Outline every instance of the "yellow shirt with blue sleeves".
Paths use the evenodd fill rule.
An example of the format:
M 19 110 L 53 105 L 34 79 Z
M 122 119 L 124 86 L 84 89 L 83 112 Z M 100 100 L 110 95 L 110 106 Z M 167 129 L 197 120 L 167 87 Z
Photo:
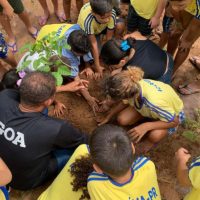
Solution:
M 9 195 L 7 189 L 3 186 L 1 186 L 0 189 L 0 200 L 9 200 Z
M 86 33 L 87 34 L 92 34 L 97 35 L 101 33 L 107 28 L 111 30 L 113 30 L 115 28 L 116 22 L 116 13 L 114 9 L 112 11 L 112 16 L 110 18 L 109 22 L 104 24 L 100 24 L 96 19 L 94 15 L 92 14 L 92 10 L 90 4 L 91 3 L 88 3 L 84 5 L 81 10 L 78 18 L 78 22 L 77 22 L 80 26 Z
M 82 191 L 79 190 L 75 192 L 75 191 L 72 190 L 72 186 L 71 183 L 73 180 L 69 170 L 70 170 L 72 165 L 75 161 L 76 159 L 81 157 L 82 156 L 87 156 L 89 152 L 88 150 L 88 146 L 84 144 L 78 147 L 73 154 L 70 159 L 67 163 L 63 169 L 56 178 L 50 186 L 39 196 L 38 200 L 64 200 L 68 199 L 73 200 L 80 199 L 81 195 L 82 195 Z
M 197 157 L 191 164 L 189 170 L 189 178 L 191 182 L 192 186 L 192 188 L 190 192 L 188 193 L 184 199 L 185 200 L 199 200 L 200 198 L 200 157 Z
M 191 14 L 196 18 L 200 20 L 200 0 L 191 0 L 191 3 L 187 6 L 185 10 Z
M 182 101 L 170 85 L 164 83 L 159 81 L 156 81 L 148 79 L 142 79 L 139 83 L 141 90 L 140 97 L 141 95 L 141 104 L 135 103 L 135 101 L 133 98 L 128 100 L 129 105 L 136 107 L 135 108 L 142 116 L 166 122 L 170 122 L 173 121 L 176 116 L 179 116 L 179 120 L 181 123 L 184 119 L 183 107 L 183 103 Z
M 161 198 L 157 180 L 157 177 L 154 163 L 145 157 L 139 157 L 133 164 L 131 168 L 132 175 L 129 181 L 123 184 L 120 184 L 114 181 L 106 175 L 95 172 L 91 173 L 88 179 L 88 189 L 91 199 L 92 200 L 151 200 L 161 200 Z
M 159 1 L 160 0 L 144 0 L 146 1 L 138 0 L 131 0 L 131 4 L 132 6 L 135 10 L 138 15 L 146 19 L 151 19 L 154 15 L 156 12 Z

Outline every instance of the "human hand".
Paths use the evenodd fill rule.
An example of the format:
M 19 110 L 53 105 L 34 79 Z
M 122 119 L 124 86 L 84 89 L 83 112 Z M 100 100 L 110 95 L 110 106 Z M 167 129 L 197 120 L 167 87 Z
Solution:
M 7 16 L 10 18 L 8 19 L 12 19 L 14 12 L 13 13 L 14 9 L 10 6 L 7 6 L 7 7 L 3 9 L 3 13 Z
M 138 143 L 141 139 L 147 132 L 148 131 L 146 127 L 145 128 L 145 124 L 140 124 L 142 125 L 139 125 L 131 129 L 127 132 L 129 136 L 130 139 L 136 143 Z
M 99 100 L 94 97 L 89 97 L 91 98 L 87 100 L 88 103 L 92 109 L 96 117 L 96 112 L 100 111 L 99 110 L 99 104 L 98 106 Z
M 93 78 L 95 73 L 94 72 L 90 67 L 88 67 L 84 69 L 80 74 L 85 74 L 87 78 Z
M 66 106 L 60 102 L 56 102 L 54 108 L 54 112 L 53 110 L 54 115 L 58 117 L 63 114 L 64 114 L 64 109 L 66 109 Z
M 189 154 L 188 150 L 182 147 L 175 153 L 175 155 L 177 162 L 185 164 L 187 163 L 191 156 L 191 154 Z
M 98 112 L 100 113 L 107 112 L 109 109 L 110 111 L 110 106 L 107 100 L 105 100 L 101 102 L 100 101 L 99 106 L 100 104 Z
M 75 80 L 72 82 L 62 86 L 63 91 L 76 92 L 82 89 L 87 89 L 88 87 L 89 82 L 87 80 L 79 79 L 80 80 Z
M 95 80 L 99 79 L 103 77 L 103 72 L 105 68 L 101 66 L 97 66 L 99 67 L 96 67 L 96 71 L 94 75 Z
M 160 21 L 160 18 L 153 16 L 150 21 L 149 24 L 153 30 L 155 28 L 159 25 Z
M 100 126 L 109 122 L 111 118 L 108 114 L 107 116 L 98 116 L 96 119 L 96 120 L 98 124 L 98 126 Z

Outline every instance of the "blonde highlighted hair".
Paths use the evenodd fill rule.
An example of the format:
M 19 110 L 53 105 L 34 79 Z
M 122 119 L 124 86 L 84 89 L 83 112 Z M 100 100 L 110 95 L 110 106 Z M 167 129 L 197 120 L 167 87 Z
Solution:
M 144 74 L 143 70 L 141 68 L 134 66 L 129 66 L 128 68 L 120 73 L 108 78 L 106 81 L 105 88 L 105 94 L 109 96 L 113 99 L 118 100 L 126 99 L 139 95 L 140 89 L 139 81 L 143 78 Z

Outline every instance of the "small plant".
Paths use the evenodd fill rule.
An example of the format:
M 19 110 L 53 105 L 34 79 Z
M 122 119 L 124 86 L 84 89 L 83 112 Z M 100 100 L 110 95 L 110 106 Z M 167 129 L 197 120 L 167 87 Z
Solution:
M 63 77 L 61 76 L 69 76 L 70 74 L 70 65 L 63 61 L 62 56 L 62 48 L 70 49 L 70 47 L 67 43 L 64 36 L 62 37 L 58 36 L 55 31 L 46 36 L 42 39 L 37 41 L 33 44 L 27 44 L 23 46 L 20 50 L 20 52 L 23 52 L 28 51 L 29 53 L 24 59 L 18 71 L 22 71 L 26 69 L 30 64 L 32 61 L 28 60 L 29 55 L 31 56 L 35 54 L 36 52 L 39 56 L 39 58 L 33 62 L 33 68 L 37 71 L 51 72 L 54 77 L 56 78 L 56 82 L 58 86 L 63 84 Z M 56 66 L 56 70 L 52 70 L 52 66 Z M 52 56 L 58 58 L 56 59 L 52 59 L 51 60 Z

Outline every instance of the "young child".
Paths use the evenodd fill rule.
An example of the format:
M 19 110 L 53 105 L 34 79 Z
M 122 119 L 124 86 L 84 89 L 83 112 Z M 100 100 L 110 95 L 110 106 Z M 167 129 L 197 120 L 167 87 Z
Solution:
M 117 119 L 118 123 L 123 126 L 134 125 L 141 120 L 145 118 L 151 119 L 136 126 L 128 131 L 131 140 L 137 143 L 146 135 L 144 142 L 149 145 L 149 149 L 151 147 L 169 134 L 173 134 L 176 130 L 178 125 L 184 120 L 183 103 L 182 101 L 171 87 L 167 84 L 161 82 L 148 79 L 142 79 L 143 73 L 139 68 L 135 67 L 135 68 L 132 67 L 127 70 L 115 75 L 110 77 L 106 82 L 105 87 L 105 94 L 109 96 L 112 99 L 119 102 L 117 106 L 111 109 L 109 113 L 106 117 L 100 124 L 107 123 L 114 116 L 118 113 Z
M 3 59 L 3 60 L 14 68 L 16 67 L 17 63 L 14 56 L 13 55 L 9 49 L 5 41 L 3 34 L 0 31 L 0 58 Z
M 114 31 L 116 23 L 116 13 L 114 9 L 113 8 L 112 1 L 110 0 L 100 0 L 102 1 L 96 0 L 90 0 L 90 3 L 85 4 L 82 8 L 79 15 L 78 22 L 78 23 L 84 31 L 88 34 L 92 49 L 92 53 L 94 60 L 96 75 L 97 78 L 102 76 L 103 69 L 100 63 L 99 56 L 99 52 L 98 45 L 99 47 L 98 40 L 100 38 L 95 38 L 101 34 L 106 34 L 106 40 L 108 40 L 112 38 L 114 34 Z
M 62 56 L 68 66 L 70 66 L 69 70 L 69 74 L 67 76 L 71 78 L 71 80 L 75 80 L 75 82 L 57 87 L 57 92 L 70 91 L 75 92 L 74 89 L 79 90 L 86 100 L 90 106 L 94 111 L 98 111 L 98 103 L 97 105 L 98 100 L 90 95 L 88 91 L 81 83 L 89 83 L 84 80 L 79 78 L 80 57 L 83 57 L 84 63 L 85 61 L 86 68 L 89 68 L 90 63 L 93 62 L 93 59 L 90 52 L 91 48 L 89 42 L 88 37 L 83 30 L 81 30 L 80 26 L 76 24 L 75 25 L 71 24 L 52 24 L 50 25 L 46 25 L 41 29 L 37 38 L 36 42 L 44 39 L 48 34 L 55 33 L 58 38 L 58 45 L 63 45 L 62 52 Z M 35 70 L 33 66 L 34 61 L 38 59 L 39 57 L 44 56 L 45 58 L 46 52 L 41 52 L 39 55 L 36 51 L 32 56 L 30 53 L 25 54 L 19 63 L 17 68 L 20 69 L 22 62 L 29 60 L 31 61 L 27 69 L 25 70 L 31 71 Z M 37 66 L 38 69 L 44 65 L 40 64 L 40 66 Z M 54 49 L 56 54 L 57 49 Z
M 190 192 L 188 193 L 184 199 L 185 200 L 195 200 L 200 199 L 200 157 L 195 158 L 188 168 L 187 163 L 189 159 L 191 156 L 188 151 L 187 149 L 181 148 L 176 152 L 177 168 L 177 176 L 179 183 L 183 186 L 192 187 Z
M 2 159 L 0 157 L 0 199 L 3 200 L 9 200 L 9 195 L 7 190 L 5 186 L 6 185 L 11 182 L 12 178 L 12 175 L 9 169 Z
M 67 198 L 72 199 L 88 199 L 115 200 L 150 199 L 161 200 L 160 192 L 158 185 L 156 172 L 154 163 L 145 157 L 140 157 L 136 159 L 134 158 L 135 151 L 134 147 L 127 135 L 126 131 L 120 127 L 112 125 L 104 125 L 97 128 L 91 135 L 89 142 L 89 147 L 86 145 L 82 145 L 78 147 L 63 170 L 45 192 L 41 194 L 38 200 L 52 200 L 56 199 L 63 200 Z
M 126 35 L 124 40 L 112 39 L 108 41 L 103 45 L 100 56 L 102 60 L 108 68 L 109 66 L 112 71 L 112 75 L 121 72 L 122 69 L 127 69 L 127 66 L 137 66 L 141 68 L 144 72 L 144 78 L 150 78 L 148 79 L 158 80 L 170 84 L 171 82 L 171 78 L 174 64 L 173 59 L 168 53 L 161 49 L 154 43 L 150 40 L 143 36 L 138 32 L 134 32 L 134 33 Z
M 152 29 L 156 28 L 159 25 L 160 19 L 161 16 L 166 4 L 166 0 L 148 0 L 144 2 L 140 0 L 131 0 L 130 3 L 131 3 L 129 7 L 127 27 L 129 33 L 133 32 L 137 30 L 143 35 L 146 36 L 150 36 Z
M 22 80 L 23 76 L 21 72 L 17 73 L 16 69 L 11 69 L 13 70 L 10 70 L 4 74 L 2 79 L 0 83 L 0 91 L 4 89 L 18 89 L 20 85 L 20 80 Z M 60 102 L 56 100 L 54 100 L 53 105 L 54 105 L 54 109 L 53 111 L 54 115 L 58 117 L 59 116 L 62 114 L 63 114 L 65 107 L 66 109 L 65 105 Z M 48 110 L 44 110 L 43 114 L 48 115 Z

